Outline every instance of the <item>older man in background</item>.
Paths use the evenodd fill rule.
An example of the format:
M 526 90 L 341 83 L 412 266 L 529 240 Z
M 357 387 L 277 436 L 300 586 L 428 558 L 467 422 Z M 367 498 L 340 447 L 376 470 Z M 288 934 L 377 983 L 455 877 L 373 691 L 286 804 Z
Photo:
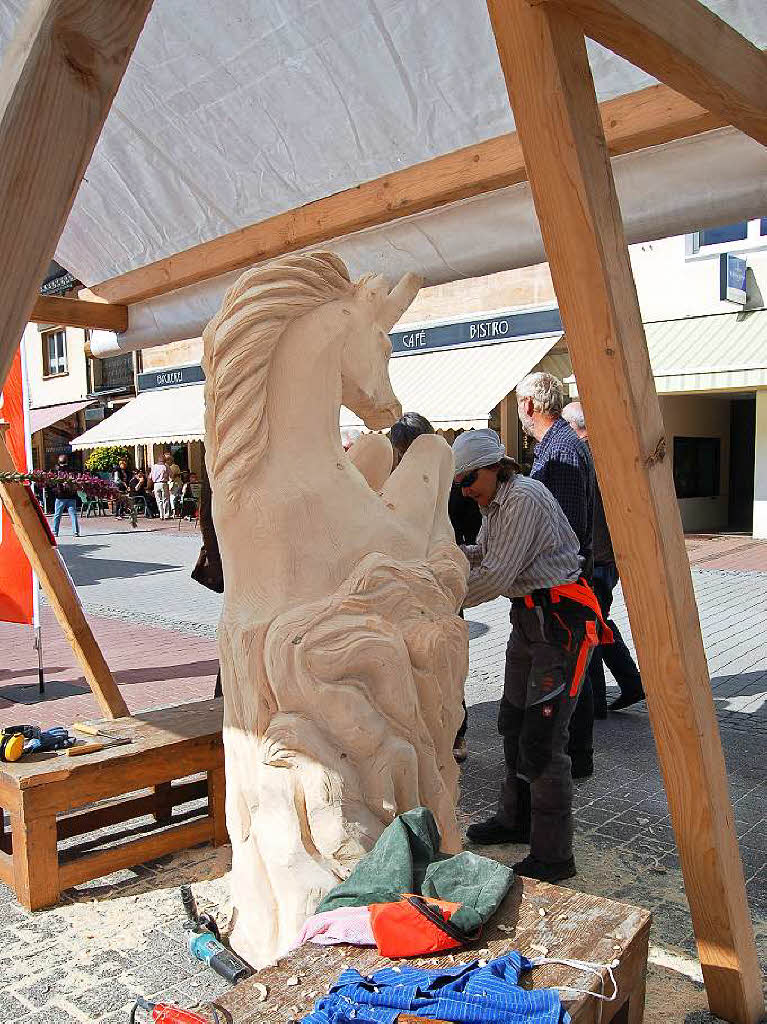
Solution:
M 593 565 L 593 521 L 595 476 L 592 458 L 587 445 L 580 440 L 561 415 L 564 404 L 564 387 L 561 381 L 550 373 L 536 372 L 524 378 L 517 386 L 516 391 L 519 417 L 523 430 L 537 442 L 530 476 L 546 486 L 559 504 L 578 539 L 583 566 L 583 575 L 590 581 Z M 571 758 L 573 779 L 591 776 L 594 770 L 593 749 L 594 702 L 591 682 L 587 674 L 570 723 L 570 738 L 568 750 Z
M 604 664 L 609 668 L 620 688 L 621 695 L 609 705 L 611 712 L 622 711 L 645 698 L 639 671 L 615 623 L 608 618 L 612 603 L 614 590 L 619 578 L 610 534 L 606 519 L 601 493 L 597 481 L 595 489 L 593 542 L 594 564 L 592 586 L 599 601 L 603 616 L 608 622 L 613 635 L 613 644 L 595 649 L 589 669 L 589 675 L 592 685 L 595 707 L 606 706 L 606 686 L 604 672 Z M 588 434 L 581 402 L 570 402 L 563 410 L 562 416 L 583 442 L 588 444 Z

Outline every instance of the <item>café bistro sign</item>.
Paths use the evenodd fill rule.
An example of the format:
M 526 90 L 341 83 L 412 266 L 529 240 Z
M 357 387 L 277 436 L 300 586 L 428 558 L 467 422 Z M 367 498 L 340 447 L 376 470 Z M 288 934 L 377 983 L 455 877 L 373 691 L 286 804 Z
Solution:
M 503 314 L 466 321 L 392 331 L 390 334 L 393 356 L 402 356 L 468 345 L 483 345 L 554 333 L 563 330 L 557 308 Z M 200 383 L 205 379 L 201 366 L 197 364 L 138 373 L 138 390 L 142 391 Z
M 468 345 L 480 345 L 500 342 L 557 332 L 563 330 L 557 308 L 504 314 L 468 321 L 392 331 L 390 335 L 393 355 L 404 355 L 433 350 Z

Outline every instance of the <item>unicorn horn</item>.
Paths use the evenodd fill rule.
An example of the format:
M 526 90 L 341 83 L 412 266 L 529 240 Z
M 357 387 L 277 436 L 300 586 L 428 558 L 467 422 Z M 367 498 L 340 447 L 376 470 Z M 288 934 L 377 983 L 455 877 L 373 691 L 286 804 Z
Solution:
M 423 284 L 423 277 L 411 272 L 404 275 L 398 283 L 392 288 L 384 302 L 382 312 L 382 323 L 389 329 L 395 324 L 410 305 Z

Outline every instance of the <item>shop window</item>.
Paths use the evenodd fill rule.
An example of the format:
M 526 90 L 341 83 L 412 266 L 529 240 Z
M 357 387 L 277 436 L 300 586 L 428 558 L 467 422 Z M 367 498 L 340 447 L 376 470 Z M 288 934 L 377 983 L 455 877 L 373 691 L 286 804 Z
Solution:
M 760 236 L 767 236 L 767 217 L 761 217 L 760 220 Z
M 43 368 L 45 376 L 56 376 L 68 373 L 66 331 L 62 329 L 53 331 L 46 332 L 42 335 L 43 357 Z
M 717 497 L 720 492 L 720 456 L 721 442 L 719 438 L 692 437 L 674 437 L 673 471 L 676 494 L 678 499 Z

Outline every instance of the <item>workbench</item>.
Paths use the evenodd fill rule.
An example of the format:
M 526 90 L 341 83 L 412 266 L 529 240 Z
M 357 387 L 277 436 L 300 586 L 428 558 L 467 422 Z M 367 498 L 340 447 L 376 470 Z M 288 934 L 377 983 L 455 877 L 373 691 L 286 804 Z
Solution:
M 454 954 L 415 959 L 407 962 L 429 969 L 450 967 L 479 958 L 492 959 L 515 949 L 533 960 L 544 955 L 599 962 L 621 961 L 614 972 L 619 994 L 614 1002 L 601 1002 L 590 996 L 560 993 L 575 1024 L 641 1024 L 644 1014 L 645 983 L 651 914 L 645 910 L 599 897 L 518 877 L 506 899 L 478 942 Z M 321 946 L 308 943 L 239 984 L 214 1004 L 231 1024 L 285 1024 L 302 1018 L 346 968 L 354 968 L 368 976 L 382 967 L 406 961 L 383 960 L 375 949 L 346 946 Z M 600 990 L 597 977 L 569 967 L 547 965 L 522 978 L 527 987 L 540 988 L 565 984 L 592 991 Z M 424 1018 L 399 1014 L 399 1024 L 421 1022 Z M 263 1002 L 257 985 L 267 986 L 268 994 Z M 205 1014 L 214 1019 L 210 1005 Z
M 113 736 L 130 737 L 133 742 L 74 757 L 67 756 L 65 751 L 37 754 L 11 764 L 0 763 L 0 806 L 9 812 L 11 831 L 6 831 L 0 811 L 0 880 L 13 889 L 20 903 L 33 910 L 56 904 L 62 890 L 131 866 L 209 841 L 216 845 L 226 844 L 224 757 L 222 739 L 223 702 L 220 698 L 95 722 L 99 730 Z M 93 841 L 80 851 L 76 845 L 61 851 L 58 842 L 91 834 L 103 828 L 150 815 L 155 819 L 152 830 L 105 849 L 93 849 Z M 175 822 L 173 808 L 206 797 L 207 805 L 194 820 Z M 89 741 L 102 737 L 82 736 Z

